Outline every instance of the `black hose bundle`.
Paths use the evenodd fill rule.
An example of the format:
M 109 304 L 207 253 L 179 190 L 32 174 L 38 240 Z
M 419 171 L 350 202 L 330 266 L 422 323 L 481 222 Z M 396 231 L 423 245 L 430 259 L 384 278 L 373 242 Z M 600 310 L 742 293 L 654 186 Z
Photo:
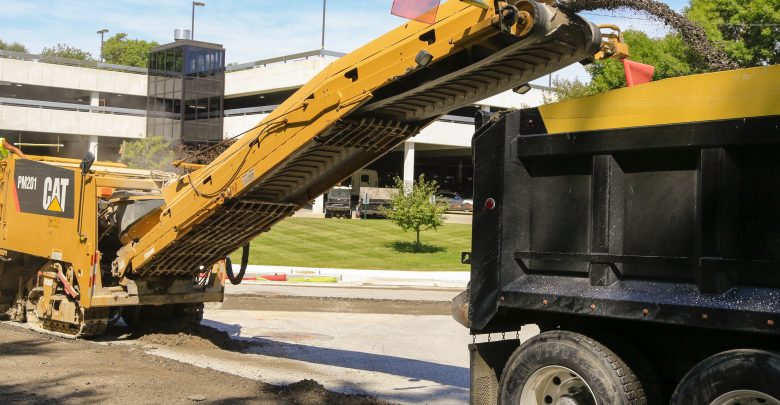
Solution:
M 241 263 L 239 272 L 237 276 L 233 274 L 232 262 L 229 256 L 225 258 L 226 273 L 228 278 L 233 285 L 237 285 L 241 283 L 245 274 L 247 268 L 249 256 L 249 248 L 250 246 L 248 242 L 242 249 Z

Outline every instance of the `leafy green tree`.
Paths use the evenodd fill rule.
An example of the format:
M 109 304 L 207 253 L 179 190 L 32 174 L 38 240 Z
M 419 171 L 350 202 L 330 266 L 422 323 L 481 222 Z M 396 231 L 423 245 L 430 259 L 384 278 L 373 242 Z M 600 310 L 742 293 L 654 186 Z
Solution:
M 107 64 L 108 63 L 128 66 L 143 67 L 148 67 L 149 54 L 152 48 L 159 44 L 153 41 L 149 42 L 144 40 L 128 39 L 126 33 L 118 33 L 107 39 L 104 44 L 103 49 L 103 56 Z
M 594 90 L 589 83 L 584 83 L 577 79 L 556 78 L 552 82 L 552 86 L 555 90 L 550 92 L 546 91 L 542 93 L 542 101 L 545 104 L 583 97 L 595 94 Z
M 702 26 L 709 38 L 718 45 L 741 66 L 746 67 L 780 63 L 780 1 L 776 0 L 690 0 L 690 5 L 684 12 L 688 18 Z
M 685 16 L 702 26 L 709 38 L 741 66 L 746 67 L 780 63 L 780 2 L 776 0 L 690 0 L 690 5 L 685 11 Z M 642 32 L 628 29 L 624 34 L 625 39 L 629 46 L 632 60 L 655 66 L 654 80 L 703 72 L 702 68 L 697 68 L 696 60 L 690 49 L 683 41 L 680 35 L 673 33 L 660 38 L 651 38 Z M 575 81 L 562 80 L 557 83 L 558 92 L 545 98 L 544 102 L 559 101 L 597 93 L 625 86 L 625 79 L 622 62 L 614 60 L 607 60 L 594 63 L 586 67 L 593 79 L 586 85 Z
M 25 53 L 29 53 L 29 50 L 22 44 L 18 42 L 9 43 L 3 42 L 5 41 L 0 40 L 0 50 L 5 50 L 9 51 Z
M 58 57 L 62 58 L 79 60 L 90 61 L 94 60 L 89 52 L 64 44 L 58 44 L 52 47 L 46 47 L 41 51 L 41 55 Z
M 398 191 L 392 194 L 392 208 L 382 210 L 388 218 L 405 231 L 415 231 L 416 237 L 415 252 L 419 252 L 421 247 L 420 238 L 420 232 L 429 229 L 436 229 L 444 224 L 445 203 L 435 201 L 435 195 L 439 188 L 435 181 L 426 181 L 423 175 L 420 175 L 417 181 L 410 185 L 405 184 L 401 178 L 395 177 L 395 184 Z
M 152 136 L 134 141 L 129 141 L 124 143 L 120 152 L 120 161 L 126 164 L 131 168 L 152 170 L 173 171 L 172 163 L 174 159 L 174 152 L 169 141 L 159 136 Z

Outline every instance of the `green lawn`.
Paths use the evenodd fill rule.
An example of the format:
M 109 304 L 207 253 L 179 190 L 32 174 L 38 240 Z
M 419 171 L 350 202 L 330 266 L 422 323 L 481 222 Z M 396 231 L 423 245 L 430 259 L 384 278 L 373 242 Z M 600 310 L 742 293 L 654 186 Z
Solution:
M 289 218 L 274 226 L 271 231 L 260 236 L 251 243 L 250 264 L 337 268 L 412 270 L 470 270 L 467 265 L 460 264 L 461 251 L 471 251 L 471 225 L 447 224 L 435 231 L 421 232 L 421 242 L 425 245 L 421 253 L 412 253 L 415 233 L 405 232 L 389 221 L 376 219 L 365 220 Z M 240 263 L 240 250 L 231 256 L 233 263 Z

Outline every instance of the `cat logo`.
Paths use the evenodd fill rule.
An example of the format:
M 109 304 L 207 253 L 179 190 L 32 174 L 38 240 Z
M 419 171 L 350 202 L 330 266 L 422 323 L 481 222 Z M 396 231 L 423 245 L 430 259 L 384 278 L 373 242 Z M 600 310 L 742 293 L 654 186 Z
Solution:
M 67 188 L 70 182 L 70 180 L 66 178 L 56 178 L 46 177 L 44 181 L 43 196 L 43 208 L 48 211 L 53 211 L 62 213 L 65 212 L 66 206 Z
M 44 163 L 25 159 L 20 159 L 15 161 L 14 179 L 13 186 L 14 201 L 19 212 L 52 217 L 74 219 L 74 196 L 78 193 L 75 189 L 76 183 L 74 170 L 65 169 Z

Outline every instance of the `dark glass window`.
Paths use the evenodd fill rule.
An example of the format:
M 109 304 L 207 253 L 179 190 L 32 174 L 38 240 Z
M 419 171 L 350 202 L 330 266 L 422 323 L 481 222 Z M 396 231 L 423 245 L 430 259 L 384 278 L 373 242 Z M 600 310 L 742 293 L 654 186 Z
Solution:
M 148 136 L 163 135 L 174 141 L 181 141 L 185 143 L 210 143 L 222 141 L 223 133 L 224 77 L 224 50 L 192 45 L 192 42 L 180 42 L 171 47 L 165 44 L 160 50 L 153 50 L 149 58 L 150 73 L 147 105 L 149 117 L 147 126 Z

